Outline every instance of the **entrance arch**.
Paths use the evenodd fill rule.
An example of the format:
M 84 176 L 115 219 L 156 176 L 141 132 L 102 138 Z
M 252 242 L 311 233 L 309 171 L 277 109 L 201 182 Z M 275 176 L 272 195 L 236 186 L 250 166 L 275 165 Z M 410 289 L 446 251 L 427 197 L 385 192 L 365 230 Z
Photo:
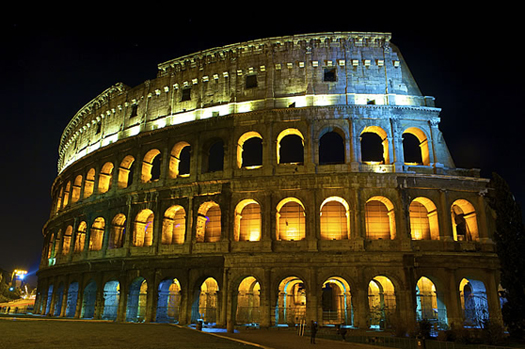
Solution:
M 447 325 L 447 317 L 446 308 L 441 295 L 437 291 L 435 284 L 427 277 L 423 276 L 418 281 L 416 285 L 416 315 L 418 321 L 427 320 L 432 323 L 436 323 L 439 325 Z
M 396 301 L 394 285 L 386 276 L 376 276 L 370 281 L 368 289 L 369 314 L 370 328 L 377 329 L 381 329 L 390 328 L 396 312 Z
M 126 312 L 126 321 L 131 322 L 145 322 L 147 303 L 147 287 L 148 289 L 147 281 L 141 277 L 137 277 L 131 284 L 129 290 Z
M 118 313 L 118 308 L 120 297 L 120 284 L 117 280 L 113 280 L 107 282 L 104 287 L 104 306 L 103 310 L 102 319 L 109 320 L 116 320 Z
M 252 276 L 250 276 L 243 279 L 238 288 L 237 300 L 236 319 L 236 324 L 247 324 L 260 323 L 260 285 L 257 279 Z
M 275 322 L 277 325 L 282 324 L 293 326 L 300 323 L 306 319 L 306 290 L 303 281 L 297 277 L 291 276 L 282 280 L 279 285 L 279 293 L 275 313 Z
M 91 280 L 89 284 L 85 288 L 83 294 L 83 298 L 81 316 L 83 318 L 94 318 L 96 299 L 97 285 L 95 281 Z
M 217 281 L 212 277 L 208 277 L 195 292 L 194 301 L 192 307 L 191 322 L 194 323 L 201 320 L 207 323 L 216 323 L 218 318 L 218 297 L 219 287 Z
M 179 323 L 179 312 L 181 300 L 181 287 L 179 281 L 176 279 L 167 279 L 162 281 L 159 285 L 158 292 L 158 300 L 156 316 L 156 321 L 160 322 Z
M 78 282 L 73 282 L 69 285 L 68 289 L 67 298 L 67 303 L 66 308 L 65 317 L 74 317 L 76 313 L 77 303 L 78 296 L 79 286 Z
M 322 316 L 323 324 L 346 325 L 353 326 L 353 310 L 349 284 L 342 277 L 331 277 L 324 282 L 322 288 L 321 307 L 322 305 Z
M 489 318 L 488 300 L 487 299 L 486 289 L 483 282 L 478 280 L 463 278 L 460 283 L 459 287 L 461 307 L 463 311 L 464 327 L 468 327 L 481 328 L 483 321 Z

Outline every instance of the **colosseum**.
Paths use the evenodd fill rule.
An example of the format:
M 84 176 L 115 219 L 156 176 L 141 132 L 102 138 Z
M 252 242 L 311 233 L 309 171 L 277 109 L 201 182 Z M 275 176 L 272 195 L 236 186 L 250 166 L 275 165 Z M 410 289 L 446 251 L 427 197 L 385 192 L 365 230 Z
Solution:
M 37 313 L 50 316 L 136 322 L 171 322 L 187 325 L 197 322 L 230 329 L 234 326 L 294 326 L 313 319 L 323 326 L 339 325 L 362 329 L 414 328 L 419 320 L 427 319 L 440 328 L 454 325 L 477 327 L 488 316 L 501 322 L 498 261 L 493 241 L 494 219 L 486 198 L 488 180 L 480 177 L 479 170 L 456 168 L 439 127 L 441 109 L 420 90 L 390 33 L 360 32 L 333 32 L 267 38 L 208 49 L 158 64 L 158 76 L 133 88 L 117 82 L 78 110 L 64 130 L 59 145 L 58 173 L 51 190 L 53 202 L 50 217 L 43 228 L 44 244 L 38 279 Z

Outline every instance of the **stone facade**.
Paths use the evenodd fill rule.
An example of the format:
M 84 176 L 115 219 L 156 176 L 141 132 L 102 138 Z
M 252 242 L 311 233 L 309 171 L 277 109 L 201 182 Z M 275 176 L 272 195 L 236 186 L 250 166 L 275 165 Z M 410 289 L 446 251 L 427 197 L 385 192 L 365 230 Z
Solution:
M 476 170 L 456 169 L 438 126 L 440 110 L 432 98 L 422 95 L 398 49 L 390 41 L 390 33 L 317 33 L 313 34 L 263 39 L 206 50 L 160 64 L 157 77 L 133 88 L 117 83 L 83 107 L 65 128 L 59 147 L 58 175 L 52 186 L 53 205 L 50 218 L 43 229 L 45 239 L 39 276 L 37 308 L 43 314 L 124 321 L 176 321 L 184 325 L 201 319 L 222 326 L 255 322 L 262 326 L 293 325 L 307 320 L 365 328 L 413 327 L 418 319 L 428 318 L 439 326 L 453 323 L 476 327 L 484 316 L 500 320 L 498 261 L 492 240 L 493 218 L 484 196 L 488 182 Z

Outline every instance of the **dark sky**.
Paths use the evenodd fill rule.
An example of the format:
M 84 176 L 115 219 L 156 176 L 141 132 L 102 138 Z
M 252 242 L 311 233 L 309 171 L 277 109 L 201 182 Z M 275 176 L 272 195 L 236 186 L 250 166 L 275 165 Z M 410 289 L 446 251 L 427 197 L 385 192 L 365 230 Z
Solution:
M 165 8 L 155 3 L 155 8 L 144 10 L 138 7 L 111 13 L 105 8 L 53 16 L 35 11 L 30 16 L 25 9 L 18 18 L 14 16 L 1 21 L 0 44 L 2 102 L 0 140 L 3 157 L 0 175 L 3 191 L 0 214 L 0 269 L 25 268 L 33 272 L 37 270 L 42 246 L 41 230 L 49 216 L 51 183 L 56 175 L 58 141 L 64 128 L 77 111 L 104 90 L 117 82 L 135 86 L 156 76 L 158 63 L 204 49 L 265 37 L 333 31 L 371 31 L 392 33 L 392 42 L 399 47 L 423 94 L 436 97 L 436 105 L 442 109 L 440 128 L 458 168 L 482 168 L 482 175 L 489 178 L 494 170 L 506 179 L 520 202 L 525 201 L 525 188 L 521 166 L 524 162 L 525 139 L 522 129 L 525 114 L 521 103 L 525 95 L 523 84 L 525 76 L 518 13 L 507 7 L 499 13 L 496 8 L 461 11 L 457 8 L 433 7 L 403 8 L 397 4 L 394 9 L 367 2 L 363 9 L 336 2 L 332 4 L 276 3 L 233 5 L 215 9 L 195 2 L 188 10 L 179 7 Z

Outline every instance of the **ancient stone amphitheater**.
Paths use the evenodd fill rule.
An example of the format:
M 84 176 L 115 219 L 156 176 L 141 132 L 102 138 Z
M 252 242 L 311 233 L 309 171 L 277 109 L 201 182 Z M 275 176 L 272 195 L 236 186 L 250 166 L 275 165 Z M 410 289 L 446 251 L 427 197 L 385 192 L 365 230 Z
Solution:
M 188 324 L 202 321 L 230 328 L 234 325 L 291 326 L 315 319 L 322 325 L 343 325 L 359 328 L 411 328 L 424 318 L 441 327 L 454 324 L 477 327 L 484 318 L 500 319 L 498 260 L 491 240 L 494 222 L 485 196 L 488 180 L 479 177 L 479 171 L 456 168 L 438 126 L 441 109 L 435 106 L 434 97 L 423 96 L 389 33 L 337 32 L 267 38 L 205 50 L 159 64 L 157 77 L 133 88 L 120 83 L 108 88 L 78 111 L 66 127 L 60 140 L 58 174 L 52 186 L 53 203 L 50 218 L 43 228 L 44 242 L 38 285 L 36 312 L 52 316 L 130 321 L 166 321 Z

